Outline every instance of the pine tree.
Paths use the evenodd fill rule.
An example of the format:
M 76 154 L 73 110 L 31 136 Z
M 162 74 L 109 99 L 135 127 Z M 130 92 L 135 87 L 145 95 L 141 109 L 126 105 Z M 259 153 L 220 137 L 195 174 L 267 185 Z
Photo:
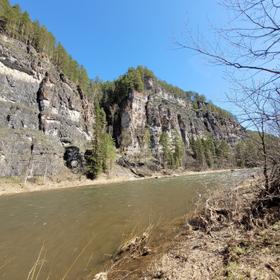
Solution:
M 185 152 L 184 144 L 182 138 L 177 131 L 175 131 L 174 142 L 174 152 L 173 156 L 174 160 L 174 167 L 177 168 L 181 167 Z
M 203 145 L 202 140 L 198 138 L 199 139 L 193 140 L 195 139 L 191 139 L 190 143 L 192 150 L 194 154 L 194 158 L 196 159 L 198 166 L 202 168 L 205 167 L 205 163 L 206 161 L 205 157 L 205 153 Z
M 167 132 L 163 132 L 161 135 L 160 139 L 160 143 L 162 147 L 163 155 L 163 164 L 165 168 L 173 168 L 175 164 L 174 163 L 173 150 L 173 146 L 170 137 Z
M 42 52 L 43 50 L 44 42 L 43 38 L 41 34 L 41 27 L 39 21 L 36 20 L 33 24 L 33 34 L 32 38 L 31 43 L 38 52 Z
M 6 26 L 5 27 L 8 34 L 13 38 L 18 38 L 18 29 L 20 25 L 20 9 L 18 5 L 17 5 L 8 9 L 6 14 L 5 16 L 7 20 L 6 22 Z
M 222 140 L 217 147 L 216 153 L 217 153 L 218 158 L 223 159 L 228 159 L 230 154 L 229 146 L 228 145 L 226 141 L 224 140 Z
M 90 81 L 87 74 L 86 70 L 75 61 L 71 57 L 60 43 L 57 43 L 53 34 L 49 32 L 45 26 L 41 26 L 37 19 L 33 22 L 30 18 L 28 12 L 22 12 L 19 5 L 11 6 L 8 0 L 0 0 L 0 31 L 5 33 L 11 37 L 32 45 L 38 52 L 47 54 L 49 58 L 58 68 L 62 72 L 70 79 L 74 82 L 78 83 L 84 92 L 88 93 Z
M 30 35 L 32 31 L 32 27 L 30 17 L 29 19 L 29 14 L 26 12 L 24 12 L 21 16 L 20 22 L 20 26 L 19 28 L 21 32 L 21 40 L 26 43 L 29 41 Z
M 103 137 L 103 171 L 109 173 L 112 168 L 114 160 L 116 159 L 116 152 L 115 143 L 112 137 L 109 133 L 104 133 Z
M 79 66 L 78 69 L 78 83 L 83 90 L 86 91 L 87 91 L 87 90 L 89 86 L 89 79 L 86 71 L 84 67 L 83 66 Z
M 215 154 L 216 156 L 215 147 L 214 141 L 212 136 L 209 136 L 205 139 L 201 139 L 204 151 L 204 155 L 206 163 L 209 168 L 212 168 L 214 164 Z
M 100 104 L 95 100 L 95 125 L 94 129 L 95 133 L 95 137 L 92 143 L 92 152 L 90 156 L 87 161 L 87 176 L 92 179 L 95 179 L 102 171 L 108 173 L 112 167 L 114 161 L 116 156 L 116 152 L 115 145 L 114 141 L 110 134 L 106 133 L 106 118 L 104 110 L 100 108 Z
M 149 128 L 145 128 L 145 129 L 143 137 L 143 142 L 142 153 L 144 156 L 144 157 L 146 163 L 148 159 L 151 155 L 151 136 Z

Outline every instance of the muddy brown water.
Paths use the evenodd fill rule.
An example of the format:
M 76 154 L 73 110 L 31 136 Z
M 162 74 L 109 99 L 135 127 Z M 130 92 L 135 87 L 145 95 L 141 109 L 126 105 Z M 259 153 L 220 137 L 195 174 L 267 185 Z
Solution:
M 158 227 L 166 225 L 184 214 L 193 210 L 200 194 L 205 195 L 220 187 L 231 187 L 250 175 L 252 171 L 243 170 L 239 171 L 194 175 L 168 178 L 143 180 L 99 186 L 86 187 L 13 195 L 0 198 L 0 280 L 17 280 L 28 279 L 28 275 L 36 263 L 36 272 L 41 269 L 38 279 L 92 279 L 95 273 L 103 270 L 110 257 L 127 237 L 132 233 L 140 232 L 150 224 L 154 224 Z M 36 273 L 29 275 L 31 280 L 36 279 Z M 40 253 L 40 259 L 35 262 Z

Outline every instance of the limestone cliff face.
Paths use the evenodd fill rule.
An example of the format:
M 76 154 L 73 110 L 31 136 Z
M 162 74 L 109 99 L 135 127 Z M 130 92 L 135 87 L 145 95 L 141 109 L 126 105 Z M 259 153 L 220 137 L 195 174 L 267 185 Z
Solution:
M 167 133 L 171 139 L 176 134 L 180 136 L 184 144 L 186 153 L 191 155 L 190 140 L 193 139 L 204 138 L 211 135 L 217 140 L 224 140 L 231 146 L 238 142 L 245 134 L 244 128 L 232 118 L 207 109 L 206 103 L 203 104 L 198 102 L 197 107 L 199 108 L 194 109 L 193 102 L 187 99 L 177 98 L 162 87 L 158 82 L 153 79 L 149 79 L 145 81 L 145 90 L 142 92 L 132 91 L 120 104 L 112 103 L 105 104 L 105 110 L 107 114 L 109 129 L 113 134 L 116 141 L 123 153 L 130 161 L 136 158 L 143 158 L 145 151 L 145 135 L 147 131 L 150 139 L 151 151 L 155 160 L 162 161 L 162 147 L 160 139 L 163 132 Z
M 92 130 L 94 119 L 92 106 L 88 102 L 82 91 L 75 85 L 69 81 L 49 62 L 48 58 L 36 52 L 33 48 L 13 39 L 0 35 L 0 152 L 0 176 L 10 176 L 33 175 L 37 176 L 58 174 L 65 170 L 63 158 L 66 146 L 76 146 L 83 152 L 93 135 Z
M 49 61 L 48 57 L 38 53 L 30 46 L 0 34 L 0 176 L 24 176 L 25 178 L 35 176 L 52 176 L 61 174 L 69 168 L 77 166 L 78 172 L 84 160 L 83 154 L 88 148 L 90 142 L 93 138 L 94 116 L 93 104 L 89 102 L 80 88 L 70 81 Z M 191 139 L 204 138 L 211 135 L 217 140 L 224 140 L 232 146 L 244 136 L 244 129 L 232 118 L 210 109 L 205 102 L 197 102 L 196 107 L 191 100 L 176 97 L 171 93 L 155 78 L 146 78 L 144 82 L 144 90 L 131 90 L 129 94 L 121 93 L 105 102 L 103 106 L 107 116 L 108 130 L 113 136 L 115 140 L 123 161 L 118 163 L 127 166 L 148 166 L 152 170 L 164 168 L 163 145 L 160 140 L 163 134 L 167 135 L 171 140 L 179 137 L 185 148 L 185 167 L 192 161 L 192 151 L 190 147 Z

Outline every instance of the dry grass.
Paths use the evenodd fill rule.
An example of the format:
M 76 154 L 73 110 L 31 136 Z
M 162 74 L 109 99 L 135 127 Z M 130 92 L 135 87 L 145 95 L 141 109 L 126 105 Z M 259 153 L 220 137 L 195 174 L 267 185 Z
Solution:
M 75 265 L 80 258 L 92 242 L 92 240 L 90 240 L 82 249 L 76 257 L 73 262 L 66 271 L 62 278 L 60 279 L 63 280 L 67 279 L 68 276 Z
M 246 234 L 241 234 L 239 237 L 235 236 L 230 240 L 225 248 L 224 255 L 223 276 L 219 279 L 276 279 L 280 279 L 280 242 L 280 222 L 278 222 L 273 225 L 268 226 L 266 229 L 255 229 L 250 235 Z
M 29 272 L 26 280 L 39 280 L 43 279 L 42 271 L 44 266 L 47 262 L 47 251 L 44 244 L 43 244 L 36 259 Z M 72 270 L 77 263 L 78 261 L 84 253 L 88 248 L 92 242 L 92 240 L 90 240 L 81 250 L 73 261 L 72 263 L 65 272 L 62 277 L 61 280 L 72 279 L 70 275 Z M 50 273 L 48 277 L 47 275 L 44 279 L 49 280 L 50 278 Z
M 132 264 L 131 260 L 136 260 L 151 253 L 151 249 L 149 247 L 149 242 L 151 238 L 153 230 L 154 230 L 155 226 L 150 223 L 145 229 L 142 234 L 135 235 L 135 230 L 131 233 L 118 249 L 112 259 L 112 264 L 106 273 L 106 277 L 109 279 L 120 280 L 127 279 L 131 279 L 133 274 L 137 274 L 140 269 L 134 263 Z
M 192 216 L 188 216 L 187 222 L 180 232 L 169 244 L 168 249 L 147 257 L 140 254 L 133 256 L 134 250 L 130 251 L 131 245 L 136 243 L 135 238 L 126 243 L 121 251 L 127 251 L 127 256 L 120 254 L 120 258 L 113 266 L 112 271 L 108 273 L 108 279 L 118 280 L 123 279 L 142 279 L 149 280 L 154 279 L 177 280 L 194 279 L 198 280 L 205 279 L 280 279 L 280 227 L 279 202 L 279 179 L 271 182 L 271 188 L 269 192 L 265 189 L 263 180 L 251 178 L 235 189 L 213 194 L 202 206 L 202 199 L 199 203 L 200 207 Z M 133 259 L 137 257 L 137 262 Z
M 189 228 L 188 232 L 183 231 L 174 244 L 162 258 L 151 264 L 149 268 L 143 275 L 143 279 L 179 279 L 275 279 L 280 279 L 280 231 L 280 225 L 279 204 L 275 203 L 279 198 L 279 179 L 271 182 L 271 192 L 267 191 L 262 180 L 249 180 L 239 188 L 213 196 L 207 200 L 202 210 L 194 216 L 188 220 Z
M 44 245 L 42 245 L 42 246 L 37 257 L 37 258 L 34 263 L 28 274 L 27 279 L 28 280 L 38 280 L 43 267 L 46 262 L 46 253 L 47 253 Z
M 226 226 L 229 227 L 237 226 L 241 226 L 243 222 L 243 217 L 250 209 L 252 202 L 256 199 L 257 195 L 262 187 L 263 182 L 259 179 L 248 179 L 239 186 L 233 189 L 221 191 L 220 190 L 211 195 L 206 201 L 202 207 L 193 215 L 193 217 L 188 219 L 187 223 L 195 230 L 201 230 L 207 233 L 219 230 Z

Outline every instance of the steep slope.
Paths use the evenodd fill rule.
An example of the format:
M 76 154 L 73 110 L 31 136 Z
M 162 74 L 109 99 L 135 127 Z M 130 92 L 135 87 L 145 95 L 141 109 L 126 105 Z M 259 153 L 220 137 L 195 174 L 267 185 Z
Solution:
M 22 176 L 26 178 L 36 176 L 54 176 L 68 171 L 65 166 L 78 170 L 85 162 L 83 154 L 93 155 L 91 143 L 94 138 L 95 120 L 94 105 L 77 85 L 69 80 L 49 59 L 46 54 L 37 52 L 30 44 L 21 42 L 1 34 L 0 41 L 0 176 Z M 218 167 L 233 166 L 235 146 L 247 133 L 232 116 L 214 105 L 208 103 L 200 96 L 196 94 L 186 93 L 159 80 L 146 68 L 140 67 L 136 69 L 131 69 L 108 87 L 108 83 L 101 83 L 102 106 L 106 114 L 108 132 L 113 136 L 119 155 L 118 163 L 123 166 L 135 169 L 143 167 L 150 171 L 146 174 L 165 169 Z M 93 97 L 98 92 L 91 92 Z M 145 173 L 136 171 L 138 175 Z
M 52 176 L 58 174 L 65 170 L 63 158 L 66 147 L 75 146 L 84 151 L 88 143 L 92 138 L 94 117 L 92 106 L 87 100 L 81 89 L 67 79 L 49 60 L 47 56 L 39 53 L 31 46 L 10 38 L 4 35 L 0 35 L 0 108 L 1 112 L 0 119 L 0 176 L 37 176 L 48 175 Z
M 113 135 L 118 146 L 127 160 L 131 162 L 139 161 L 141 163 L 152 157 L 154 163 L 154 167 L 160 168 L 166 166 L 168 153 L 172 154 L 176 154 L 176 149 L 183 148 L 184 154 L 179 160 L 183 161 L 182 166 L 189 167 L 193 165 L 195 158 L 193 143 L 200 139 L 206 143 L 207 139 L 211 139 L 211 143 L 217 147 L 222 143 L 226 143 L 231 150 L 246 135 L 245 131 L 233 117 L 212 104 L 208 104 L 205 100 L 188 96 L 184 93 L 178 96 L 172 92 L 161 82 L 151 74 L 146 75 L 144 70 L 140 68 L 132 70 L 119 79 L 123 79 L 135 72 L 140 72 L 143 85 L 141 90 L 129 86 L 127 92 L 120 97 L 118 90 L 119 82 L 118 80 L 113 87 L 115 89 L 107 92 L 107 97 L 105 93 L 104 107 L 107 117 L 109 130 Z M 122 92 L 125 92 L 122 85 L 121 88 Z

